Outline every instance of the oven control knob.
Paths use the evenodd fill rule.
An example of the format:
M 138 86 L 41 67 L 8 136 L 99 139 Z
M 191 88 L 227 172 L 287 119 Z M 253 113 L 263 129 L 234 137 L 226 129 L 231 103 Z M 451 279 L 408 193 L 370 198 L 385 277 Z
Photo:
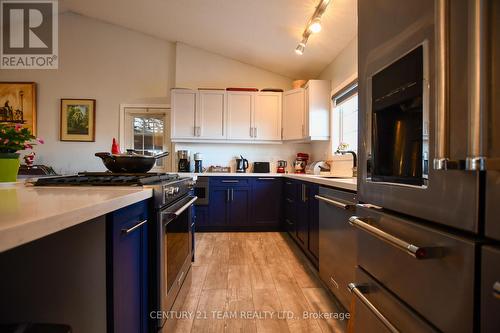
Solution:
M 165 189 L 165 192 L 167 197 L 172 196 L 175 192 L 175 191 L 174 187 L 169 187 Z

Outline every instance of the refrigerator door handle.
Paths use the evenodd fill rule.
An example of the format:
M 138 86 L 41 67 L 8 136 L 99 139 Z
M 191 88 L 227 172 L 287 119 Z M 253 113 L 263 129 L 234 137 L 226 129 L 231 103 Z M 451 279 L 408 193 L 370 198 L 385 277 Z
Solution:
M 436 95 L 436 100 L 435 105 L 436 113 L 435 120 L 436 124 L 435 147 L 435 157 L 433 163 L 434 170 L 460 169 L 463 164 L 458 161 L 451 161 L 449 155 L 449 139 L 450 135 L 449 130 L 449 71 L 449 52 L 450 0 L 437 0 L 435 3 L 435 30 L 436 48 L 435 46 Z
M 355 295 L 384 325 L 391 333 L 401 333 L 371 302 L 366 297 L 363 293 L 368 289 L 366 286 L 361 285 L 357 285 L 354 283 L 349 283 L 348 286 L 349 291 Z
M 488 76 L 488 52 L 489 48 L 488 41 L 488 32 L 489 20 L 487 0 L 474 0 L 470 2 L 468 21 L 468 37 L 469 41 L 468 66 L 469 87 L 468 122 L 467 134 L 468 140 L 467 147 L 466 170 L 481 171 L 493 168 L 495 163 L 490 164 L 487 158 L 488 112 L 490 107 L 489 102 L 489 96 L 490 92 Z
M 434 258 L 437 256 L 440 249 L 436 248 L 420 247 L 405 241 L 382 230 L 364 221 L 360 218 L 356 216 L 351 216 L 349 219 L 349 224 L 376 237 L 393 246 L 401 250 L 412 257 L 416 259 L 425 259 Z

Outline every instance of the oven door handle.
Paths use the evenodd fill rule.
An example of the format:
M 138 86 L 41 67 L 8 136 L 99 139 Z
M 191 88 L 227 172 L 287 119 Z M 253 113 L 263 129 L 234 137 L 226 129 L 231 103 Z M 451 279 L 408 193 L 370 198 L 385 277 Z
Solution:
M 172 218 L 176 218 L 178 217 L 195 202 L 198 198 L 197 196 L 193 196 L 188 202 L 174 212 L 162 212 L 162 214 L 167 214 L 171 216 Z
M 364 290 L 366 290 L 366 287 L 361 285 L 357 285 L 354 283 L 348 283 L 348 290 L 356 296 L 384 325 L 390 332 L 395 333 L 400 333 L 400 332 L 375 306 L 375 305 L 370 302 L 363 293 Z

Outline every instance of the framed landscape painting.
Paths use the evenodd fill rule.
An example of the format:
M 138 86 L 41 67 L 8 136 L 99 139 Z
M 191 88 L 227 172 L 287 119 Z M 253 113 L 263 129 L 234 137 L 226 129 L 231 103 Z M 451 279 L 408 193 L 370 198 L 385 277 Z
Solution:
M 91 142 L 95 141 L 95 122 L 96 100 L 92 99 L 61 99 L 61 113 L 60 136 L 60 141 L 72 141 Z
M 32 82 L 0 82 L 0 123 L 13 125 L 20 124 L 24 127 L 29 129 L 36 136 L 36 83 Z

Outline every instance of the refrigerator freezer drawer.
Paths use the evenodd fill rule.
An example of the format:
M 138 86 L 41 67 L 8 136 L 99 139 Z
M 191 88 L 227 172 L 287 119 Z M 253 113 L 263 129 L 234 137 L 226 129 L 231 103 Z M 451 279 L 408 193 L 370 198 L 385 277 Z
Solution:
M 486 209 L 485 218 L 486 222 L 485 227 L 485 232 L 487 237 L 498 240 L 500 241 L 500 205 L 498 204 L 500 196 L 500 172 L 496 171 L 487 171 L 486 192 Z
M 417 332 L 421 333 L 432 332 L 439 332 L 418 316 L 414 311 L 398 300 L 393 295 L 361 269 L 358 268 L 356 272 L 356 279 L 354 283 L 350 284 L 351 296 L 355 299 L 354 306 L 354 312 L 351 307 L 351 312 L 353 313 L 354 327 L 355 332 L 385 333 L 404 332 Z
M 485 246 L 482 250 L 482 261 L 481 284 L 481 332 L 484 333 L 500 332 L 500 264 L 500 248 Z
M 356 234 L 354 229 L 349 226 L 348 219 L 353 213 L 356 201 L 356 194 L 323 187 L 320 187 L 318 196 L 317 197 L 319 205 L 319 276 L 340 301 L 345 308 L 349 308 L 351 296 L 348 290 L 348 283 L 352 282 L 354 278 L 357 261 L 356 250 Z
M 358 207 L 356 212 L 357 216 L 350 219 L 353 226 L 357 231 L 358 251 L 358 264 L 388 289 L 443 332 L 465 333 L 473 331 L 474 291 L 475 243 L 470 240 L 412 222 L 408 219 L 367 208 Z

